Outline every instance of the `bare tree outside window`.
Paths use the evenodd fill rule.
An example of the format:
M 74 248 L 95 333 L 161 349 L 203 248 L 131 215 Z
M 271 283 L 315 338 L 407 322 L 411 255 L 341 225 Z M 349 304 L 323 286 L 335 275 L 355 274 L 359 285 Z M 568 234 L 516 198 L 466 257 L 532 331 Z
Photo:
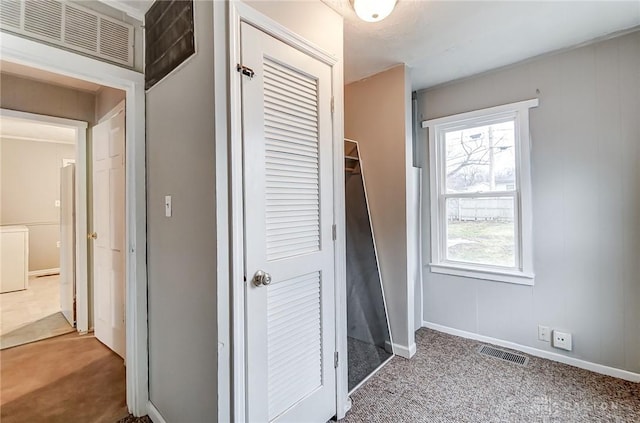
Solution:
M 510 267 L 515 266 L 515 252 L 514 197 L 499 195 L 508 192 L 515 192 L 516 186 L 514 120 L 504 122 L 452 131 L 445 133 L 446 163 L 446 190 L 448 197 L 446 201 L 447 219 L 447 258 L 451 260 Z M 489 193 L 496 193 L 496 197 L 471 197 L 467 195 L 458 197 L 454 194 Z
M 431 272 L 486 280 L 532 285 L 534 278 L 533 268 L 531 176 L 529 118 L 530 109 L 539 106 L 536 98 L 422 121 L 422 128 L 428 128 L 429 154 L 431 242 Z

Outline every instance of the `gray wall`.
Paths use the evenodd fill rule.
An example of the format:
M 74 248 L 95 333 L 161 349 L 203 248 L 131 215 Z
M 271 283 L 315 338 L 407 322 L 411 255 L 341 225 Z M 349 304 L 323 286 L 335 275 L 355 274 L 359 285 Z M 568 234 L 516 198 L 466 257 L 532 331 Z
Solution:
M 60 239 L 60 227 L 59 222 L 60 208 L 55 207 L 55 201 L 60 199 L 60 169 L 62 165 L 62 159 L 75 159 L 75 145 L 69 144 L 31 141 L 2 138 L 0 142 L 0 225 L 26 225 L 29 229 L 29 271 L 58 268 L 60 251 L 56 244 Z
M 213 39 L 212 2 L 194 2 L 197 53 L 184 66 L 149 90 L 147 94 L 147 207 L 148 258 L 149 367 L 150 400 L 167 421 L 196 422 L 217 420 L 217 364 L 216 237 L 215 170 L 213 108 L 214 95 L 213 62 L 213 48 L 208 41 Z M 174 216 L 167 218 L 164 213 L 164 195 L 172 195 Z
M 541 104 L 531 112 L 535 287 L 433 274 L 424 266 L 424 321 L 459 329 L 638 373 L 640 366 L 640 215 L 640 31 L 620 37 L 546 57 L 420 93 L 419 119 L 429 119 L 496 105 L 538 97 Z M 574 352 L 564 352 L 537 340 L 537 324 L 573 332 Z M 424 243 L 424 264 L 429 262 L 429 245 Z M 425 202 L 423 221 L 428 224 L 428 206 Z M 424 232 L 424 241 L 429 239 L 428 225 Z M 427 139 L 423 130 L 421 139 Z
M 225 296 L 226 287 L 218 291 L 216 274 L 229 263 L 217 263 L 217 239 L 216 226 L 217 213 L 227 205 L 216 205 L 215 143 L 226 144 L 226 129 L 214 126 L 214 93 L 227 106 L 228 86 L 225 73 L 218 66 L 214 75 L 214 37 L 218 56 L 226 56 L 226 11 L 222 2 L 209 2 L 195 2 L 196 55 L 176 71 L 147 92 L 147 206 L 149 310 L 150 400 L 167 421 L 201 422 L 218 420 L 228 421 L 228 410 L 218 410 L 217 402 L 226 403 L 229 397 L 229 390 L 217 391 L 219 374 L 222 382 L 230 373 L 228 360 L 223 359 L 218 369 L 218 341 L 224 357 L 228 358 L 231 341 L 226 330 L 218 336 L 217 304 L 227 302 L 228 298 L 216 298 L 219 291 Z M 342 59 L 342 18 L 319 1 L 308 2 L 262 1 L 250 2 L 251 6 Z M 164 195 L 173 195 L 173 218 L 164 217 Z M 335 114 L 341 116 L 342 109 L 338 104 Z M 218 90 L 214 92 L 214 76 Z

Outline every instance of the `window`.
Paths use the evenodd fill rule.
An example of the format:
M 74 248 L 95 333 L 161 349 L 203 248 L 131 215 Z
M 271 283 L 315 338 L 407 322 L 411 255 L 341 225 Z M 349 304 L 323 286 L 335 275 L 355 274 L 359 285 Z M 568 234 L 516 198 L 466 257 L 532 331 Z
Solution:
M 529 109 L 538 105 L 538 99 L 526 101 L 425 121 L 421 125 L 429 129 L 431 221 L 431 272 L 531 285 L 533 281 L 532 260 L 530 152 L 528 116 Z

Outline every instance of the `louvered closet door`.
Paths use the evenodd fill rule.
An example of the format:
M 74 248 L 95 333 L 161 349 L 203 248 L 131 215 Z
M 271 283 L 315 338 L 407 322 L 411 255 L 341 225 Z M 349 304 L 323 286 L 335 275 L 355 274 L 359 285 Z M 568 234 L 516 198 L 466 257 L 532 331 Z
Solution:
M 335 414 L 335 373 L 333 360 L 335 348 L 334 264 L 332 231 L 333 217 L 331 93 L 331 67 L 244 23 L 241 28 L 242 46 L 242 64 L 255 70 L 254 78 L 243 77 L 242 88 L 244 159 L 247 337 L 247 416 L 249 422 L 325 422 Z M 271 284 L 256 286 L 251 279 L 259 269 L 271 275 Z

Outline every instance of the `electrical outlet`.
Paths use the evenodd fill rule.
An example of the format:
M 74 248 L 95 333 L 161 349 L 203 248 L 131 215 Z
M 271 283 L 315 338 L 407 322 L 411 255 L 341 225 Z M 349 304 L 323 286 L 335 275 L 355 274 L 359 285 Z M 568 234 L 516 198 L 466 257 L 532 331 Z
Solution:
M 56 243 L 57 248 L 60 248 L 61 247 L 61 243 L 62 242 L 58 241 Z
M 546 342 L 550 342 L 551 340 L 551 332 L 549 327 L 539 325 L 538 328 L 538 340 Z
M 61 203 L 60 200 L 55 200 L 54 205 L 55 208 L 59 208 L 61 207 Z
M 553 340 L 552 345 L 553 347 L 570 351 L 572 350 L 572 337 L 571 333 L 567 333 L 554 330 L 553 333 Z

